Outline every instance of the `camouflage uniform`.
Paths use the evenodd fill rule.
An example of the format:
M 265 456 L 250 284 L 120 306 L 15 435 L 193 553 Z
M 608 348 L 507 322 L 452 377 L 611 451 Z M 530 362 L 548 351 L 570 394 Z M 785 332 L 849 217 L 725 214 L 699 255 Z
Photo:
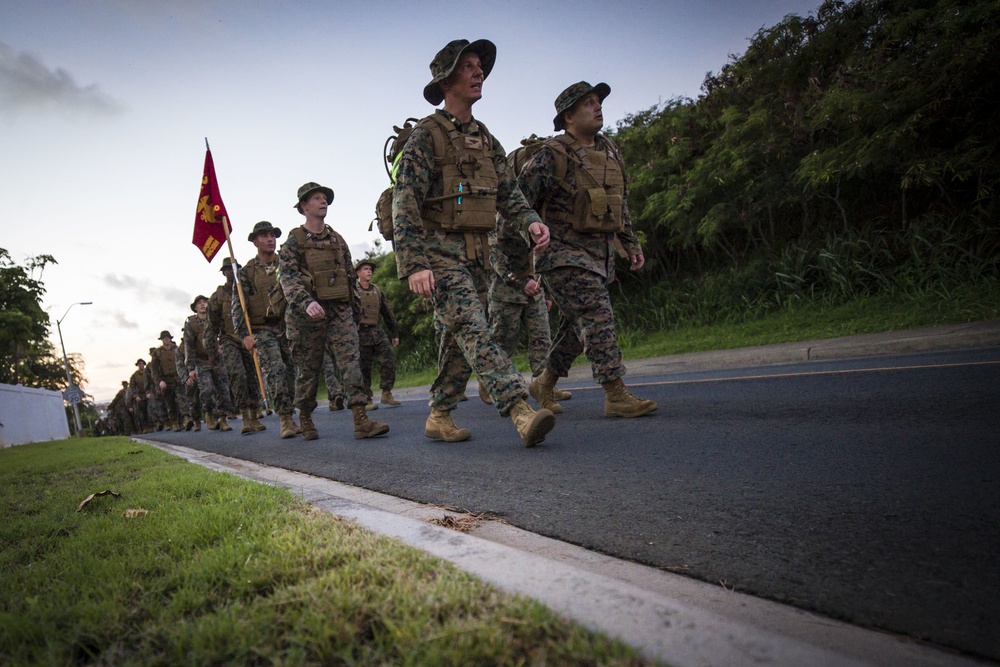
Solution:
M 196 422 L 200 422 L 204 417 L 202 412 L 199 391 L 199 384 L 195 381 L 191 380 L 187 368 L 183 339 L 178 347 L 179 353 L 177 357 L 177 366 L 176 370 L 178 379 L 184 390 L 178 392 L 181 401 L 185 403 L 185 412 Z
M 349 280 L 349 297 L 347 301 L 318 300 L 306 285 L 311 283 L 303 274 L 309 273 L 305 260 L 305 251 L 299 247 L 295 234 L 290 234 L 279 250 L 279 280 L 288 304 L 286 312 L 286 330 L 297 372 L 295 387 L 295 404 L 304 414 L 310 414 L 315 410 L 319 376 L 322 371 L 324 350 L 329 349 L 346 385 L 348 406 L 364 406 L 367 402 L 367 396 L 362 386 L 359 358 L 358 338 L 354 304 L 357 299 L 356 281 Z M 321 234 L 304 233 L 312 240 L 339 244 L 340 251 L 335 260 L 346 270 L 352 269 L 352 260 L 346 241 L 327 224 Z M 315 320 L 306 315 L 306 307 L 316 300 L 326 312 L 322 319 Z
M 129 402 L 133 416 L 137 432 L 144 433 L 148 433 L 152 430 L 149 418 L 145 384 L 145 363 L 142 369 L 138 368 L 139 364 L 137 360 L 137 369 L 130 378 L 129 383 Z
M 239 268 L 239 280 L 248 301 L 248 315 L 262 323 L 253 326 L 253 332 L 258 358 L 261 365 L 270 398 L 276 411 L 279 415 L 292 413 L 295 384 L 295 366 L 292 360 L 291 350 L 286 334 L 284 317 L 268 311 L 256 314 L 253 297 L 257 296 L 258 277 L 261 284 L 269 281 L 263 278 L 269 276 L 273 283 L 270 289 L 279 289 L 277 277 L 278 261 L 268 266 L 256 256 L 244 266 Z M 242 306 L 236 294 L 234 285 L 232 305 L 232 323 L 241 340 L 249 334 Z
M 440 169 L 436 167 L 432 134 L 423 124 L 417 124 L 401 153 L 393 199 L 394 245 L 398 274 L 401 280 L 425 268 L 433 271 L 435 285 L 433 296 L 436 328 L 441 332 L 438 375 L 431 387 L 430 406 L 450 411 L 454 409 L 474 369 L 500 413 L 506 416 L 515 401 L 528 398 L 526 384 L 501 347 L 491 338 L 484 308 L 487 297 L 486 267 L 488 262 L 488 243 L 475 242 L 474 259 L 469 258 L 466 234 L 426 228 L 422 225 L 422 211 L 425 199 L 444 195 Z M 493 165 L 498 178 L 496 202 L 505 224 L 526 236 L 529 224 L 541 221 L 519 191 L 501 145 L 493 138 Z M 442 109 L 435 112 L 449 120 L 460 133 L 473 137 L 486 137 L 475 120 L 464 124 Z
M 641 254 L 641 249 L 634 233 L 626 200 L 622 204 L 622 230 L 617 233 L 585 233 L 574 230 L 571 224 L 552 215 L 573 214 L 573 194 L 561 186 L 556 177 L 556 154 L 550 139 L 526 163 L 518 178 L 518 183 L 528 201 L 537 208 L 545 210 L 551 237 L 549 245 L 536 257 L 535 268 L 542 275 L 546 290 L 560 310 L 561 318 L 559 328 L 546 362 L 547 368 L 560 377 L 566 377 L 574 359 L 583 351 L 591 363 L 594 380 L 602 384 L 616 380 L 626 373 L 617 341 L 613 311 L 607 286 L 615 279 L 615 243 L 616 235 L 628 255 Z M 596 150 L 606 152 L 610 160 L 618 148 L 603 135 L 598 135 Z M 573 185 L 576 180 L 576 163 L 569 158 L 565 180 Z
M 341 397 L 341 409 L 343 391 L 339 376 L 339 372 L 336 364 L 328 349 L 324 353 L 322 369 L 328 398 L 331 402 L 336 402 L 337 397 Z
M 202 410 L 222 420 L 232 411 L 228 379 L 221 364 L 217 340 L 208 329 L 208 321 L 196 315 L 189 316 L 184 325 L 183 336 L 185 351 L 185 361 L 188 373 L 195 372 L 199 390 L 199 397 Z
M 499 241 L 496 232 L 489 234 L 491 270 L 489 274 L 489 315 L 491 335 L 503 348 L 509 356 L 514 356 L 522 340 L 522 331 L 527 333 L 527 351 L 532 375 L 537 376 L 542 373 L 551 342 L 550 327 L 544 292 L 535 296 L 528 296 L 524 291 L 524 287 L 533 275 L 533 262 L 531 250 L 520 236 Z
M 399 335 L 394 313 L 384 292 L 374 284 L 370 284 L 367 290 L 359 286 L 362 303 L 364 305 L 366 293 L 371 295 L 371 302 L 378 301 L 378 312 L 372 316 L 363 308 L 362 321 L 359 325 L 360 360 L 363 383 L 370 401 L 373 395 L 371 390 L 373 361 L 379 365 L 380 377 L 380 387 L 383 392 L 391 392 L 395 384 L 396 372 L 396 365 L 391 339 L 398 339 Z M 377 323 L 379 319 L 385 322 L 388 332 Z M 376 324 L 365 324 L 366 319 L 376 319 Z
M 167 421 L 180 423 L 181 419 L 189 416 L 186 403 L 182 396 L 183 385 L 179 386 L 176 363 L 179 352 L 178 348 L 171 339 L 170 348 L 162 345 L 157 349 L 149 365 L 156 390 L 161 397 L 165 415 Z M 166 384 L 164 388 L 159 387 L 160 382 Z
M 259 402 L 255 392 L 259 389 L 254 381 L 256 374 L 249 351 L 243 347 L 241 338 L 237 337 L 232 315 L 233 303 L 239 304 L 239 297 L 235 290 L 235 281 L 228 281 L 219 286 L 209 298 L 207 312 L 209 337 L 217 340 L 222 361 L 229 379 L 229 386 L 233 406 L 240 410 L 250 408 L 256 410 Z M 226 258 L 227 262 L 224 266 L 231 266 Z
M 143 387 L 146 400 L 147 414 L 149 422 L 155 429 L 162 429 L 163 422 L 167 419 L 162 399 L 161 393 L 153 377 L 152 371 L 153 359 L 156 353 L 156 348 L 150 348 L 149 351 L 151 361 L 146 364 L 143 374 Z

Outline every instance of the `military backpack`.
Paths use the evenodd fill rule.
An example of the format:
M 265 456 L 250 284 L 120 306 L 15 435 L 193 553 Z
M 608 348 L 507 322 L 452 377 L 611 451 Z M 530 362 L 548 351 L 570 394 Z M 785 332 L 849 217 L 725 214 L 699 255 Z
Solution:
M 380 195 L 375 208 L 375 217 L 368 228 L 370 232 L 376 224 L 385 241 L 393 241 L 392 197 L 395 180 L 395 173 L 401 153 L 412 131 L 419 120 L 411 117 L 406 119 L 402 127 L 398 126 L 393 127 L 394 133 L 387 138 L 383 147 L 384 165 L 391 184 Z

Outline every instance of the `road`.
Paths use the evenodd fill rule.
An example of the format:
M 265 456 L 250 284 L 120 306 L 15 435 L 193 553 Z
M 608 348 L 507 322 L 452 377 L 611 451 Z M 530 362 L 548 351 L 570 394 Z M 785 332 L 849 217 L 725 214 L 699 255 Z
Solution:
M 527 530 L 864 626 L 892 631 L 1000 661 L 1000 641 L 995 632 L 1000 614 L 1000 378 L 1000 347 L 978 350 L 797 363 L 724 370 L 637 376 L 629 380 L 636 392 L 660 402 L 657 413 L 634 421 L 602 418 L 603 391 L 587 382 L 566 383 L 576 393 L 543 446 L 529 450 L 522 448 L 511 423 L 474 397 L 455 414 L 459 424 L 474 430 L 471 442 L 450 444 L 433 442 L 422 437 L 426 400 L 405 400 L 402 406 L 372 413 L 393 428 L 388 437 L 355 442 L 349 412 L 316 412 L 319 441 L 277 440 L 276 416 L 266 418 L 267 432 L 250 436 L 209 432 L 154 434 L 158 440 L 309 473 L 420 502 L 493 515 Z

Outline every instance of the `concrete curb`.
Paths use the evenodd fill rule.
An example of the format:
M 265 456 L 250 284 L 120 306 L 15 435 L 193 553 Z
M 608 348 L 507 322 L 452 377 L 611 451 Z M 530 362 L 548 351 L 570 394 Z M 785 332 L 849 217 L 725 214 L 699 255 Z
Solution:
M 317 477 L 196 450 L 136 439 L 211 469 L 286 488 L 318 508 L 355 521 L 371 531 L 391 537 L 443 559 L 505 591 L 532 597 L 555 611 L 589 628 L 618 638 L 641 651 L 644 655 L 679 667 L 746 664 L 827 667 L 908 665 L 914 667 L 968 667 L 986 664 L 920 644 L 906 638 L 860 629 L 843 623 L 636 564 L 618 560 L 523 531 L 499 522 L 488 522 L 469 535 L 427 523 L 432 518 L 458 514 Z

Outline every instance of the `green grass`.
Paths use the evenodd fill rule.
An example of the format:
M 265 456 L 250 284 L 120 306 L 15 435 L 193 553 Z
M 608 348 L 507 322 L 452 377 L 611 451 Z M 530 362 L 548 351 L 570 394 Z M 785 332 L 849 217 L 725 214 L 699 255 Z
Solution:
M 287 491 L 211 471 L 124 438 L 101 438 L 19 446 L 0 452 L 0 501 L 4 522 L 0 529 L 0 654 L 5 665 L 109 664 L 122 665 L 226 664 L 425 665 L 513 664 L 540 665 L 649 665 L 628 647 L 564 621 L 537 603 L 503 593 L 432 557 L 310 507 Z M 97 497 L 79 513 L 76 505 L 90 494 L 107 488 L 122 495 Z M 144 517 L 125 518 L 125 509 L 148 509 Z

